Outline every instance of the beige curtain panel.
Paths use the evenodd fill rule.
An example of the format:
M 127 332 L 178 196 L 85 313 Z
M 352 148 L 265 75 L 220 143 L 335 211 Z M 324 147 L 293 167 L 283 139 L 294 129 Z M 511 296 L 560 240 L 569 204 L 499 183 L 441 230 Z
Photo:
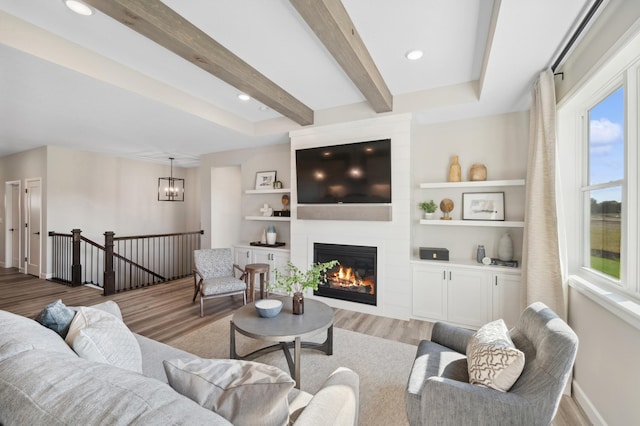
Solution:
M 558 233 L 556 199 L 556 168 L 556 104 L 553 72 L 549 69 L 541 73 L 533 88 L 530 116 L 530 127 L 525 210 L 525 222 L 523 256 L 523 273 L 525 306 L 538 301 L 543 302 L 561 317 L 566 318 Z

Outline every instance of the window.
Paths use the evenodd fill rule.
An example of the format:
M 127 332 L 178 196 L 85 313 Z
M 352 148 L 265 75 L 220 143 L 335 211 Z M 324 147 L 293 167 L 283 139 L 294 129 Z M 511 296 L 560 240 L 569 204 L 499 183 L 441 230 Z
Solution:
M 585 245 L 586 249 L 584 266 L 615 280 L 620 280 L 621 266 L 622 219 L 623 209 L 623 191 L 625 172 L 624 87 L 619 87 L 586 112 L 588 128 L 585 144 L 588 151 L 585 178 L 586 182 L 582 189 L 586 216 L 584 222 Z
M 640 34 L 622 53 L 600 69 L 582 86 L 576 90 L 575 95 L 558 108 L 558 148 L 560 185 L 560 201 L 563 207 L 563 229 L 566 237 L 567 273 L 599 288 L 597 292 L 602 297 L 618 295 L 632 298 L 640 309 L 640 194 L 640 151 L 638 147 L 640 128 Z

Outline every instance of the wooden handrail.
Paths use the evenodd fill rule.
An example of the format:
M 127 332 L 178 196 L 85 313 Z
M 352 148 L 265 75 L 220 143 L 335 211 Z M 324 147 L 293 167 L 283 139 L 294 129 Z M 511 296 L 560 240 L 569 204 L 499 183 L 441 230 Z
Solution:
M 198 231 L 118 237 L 111 231 L 105 232 L 105 245 L 100 244 L 81 235 L 81 229 L 74 229 L 70 235 L 51 231 L 47 234 L 52 237 L 61 237 L 68 242 L 62 242 L 57 246 L 63 250 L 53 263 L 57 265 L 59 272 L 54 272 L 54 279 L 60 279 L 75 285 L 80 285 L 84 282 L 102 284 L 105 296 L 126 289 L 132 289 L 185 276 L 191 273 L 192 254 L 191 249 L 200 249 L 200 239 L 194 236 L 204 234 L 203 230 Z M 92 248 L 97 250 L 97 256 L 91 255 L 87 264 L 86 253 L 84 262 L 88 269 L 83 281 L 81 254 Z M 99 265 L 103 256 L 104 270 L 101 277 L 96 277 L 95 262 Z M 70 269 L 64 264 L 72 259 L 72 264 Z M 84 249 L 80 247 L 80 241 L 86 245 Z M 188 273 L 183 270 L 188 265 Z M 90 280 L 86 281 L 87 272 Z M 131 249 L 131 253 L 127 247 L 127 243 Z M 67 269 L 72 272 L 68 276 Z

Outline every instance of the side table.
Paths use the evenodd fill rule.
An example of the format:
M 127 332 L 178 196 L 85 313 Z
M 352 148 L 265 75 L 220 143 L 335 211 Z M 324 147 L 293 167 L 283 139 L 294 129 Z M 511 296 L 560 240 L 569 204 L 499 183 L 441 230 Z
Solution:
M 266 285 L 268 285 L 269 279 L 269 265 L 262 263 L 254 263 L 245 265 L 246 276 L 247 286 L 249 293 L 247 298 L 247 302 L 251 302 L 254 301 L 255 295 L 254 291 L 255 275 L 258 274 L 260 275 L 260 298 L 264 300 L 266 292 L 266 297 L 268 297 L 268 288 L 265 288 L 265 274 L 266 276 Z

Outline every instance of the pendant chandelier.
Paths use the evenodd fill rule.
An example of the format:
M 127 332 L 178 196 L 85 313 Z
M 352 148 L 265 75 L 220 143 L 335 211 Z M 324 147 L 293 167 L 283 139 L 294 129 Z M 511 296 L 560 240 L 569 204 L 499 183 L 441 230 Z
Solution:
M 158 178 L 158 201 L 184 201 L 184 179 L 173 177 L 173 162 L 174 158 L 170 157 L 171 166 L 170 177 L 162 177 Z

